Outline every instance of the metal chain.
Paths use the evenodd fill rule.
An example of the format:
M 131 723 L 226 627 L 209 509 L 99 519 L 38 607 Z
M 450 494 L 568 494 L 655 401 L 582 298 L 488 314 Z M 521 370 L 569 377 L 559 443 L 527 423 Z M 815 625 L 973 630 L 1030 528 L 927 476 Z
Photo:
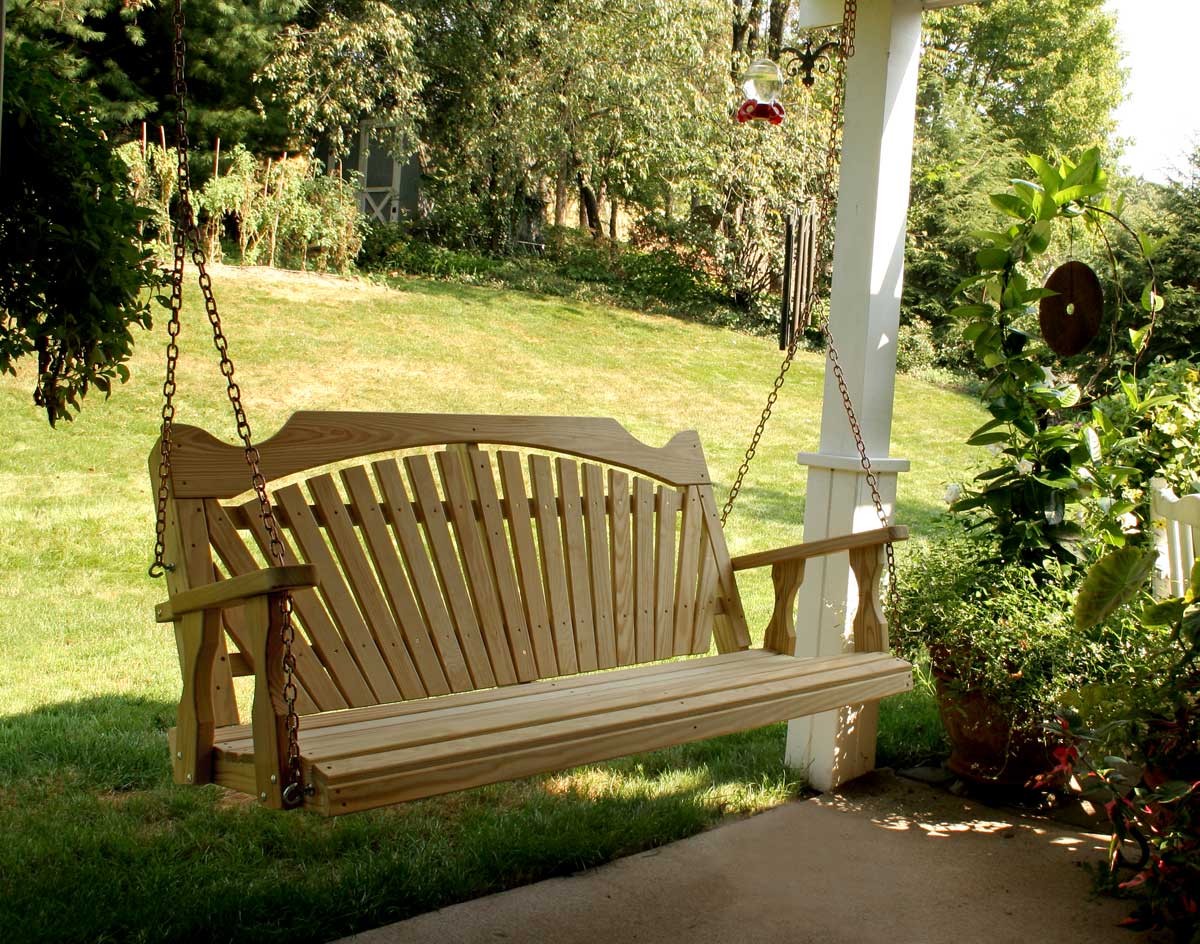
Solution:
M 817 268 L 821 270 L 831 263 L 837 174 L 840 166 L 847 62 L 855 53 L 857 0 L 845 0 L 843 12 L 822 184 L 817 191 L 817 243 L 825 257 Z M 875 510 L 884 528 L 890 523 L 879 489 L 877 476 L 873 469 L 840 362 L 840 358 L 827 318 L 821 327 L 827 348 L 827 353 L 871 494 Z M 735 504 L 802 339 L 802 331 L 797 331 L 789 344 L 722 511 L 720 521 L 725 524 Z M 885 546 L 889 579 L 886 606 L 888 621 L 894 625 L 897 611 L 898 590 L 893 543 L 888 542 Z M 811 322 L 816 293 L 811 293 L 804 303 L 801 313 L 801 328 L 808 326 Z
M 250 473 L 250 482 L 258 501 L 261 521 L 268 538 L 268 556 L 275 565 L 285 564 L 284 548 L 261 468 L 261 456 L 253 440 L 213 291 L 205 254 L 191 202 L 186 73 L 185 19 L 181 0 L 174 0 L 174 89 L 177 101 L 176 126 L 177 139 L 179 210 L 173 242 L 174 250 L 166 377 L 164 381 L 155 556 L 150 575 L 159 576 L 174 567 L 164 562 L 166 512 L 169 495 L 171 436 L 174 414 L 175 372 L 179 351 L 177 340 L 180 329 L 183 274 L 187 247 L 190 242 L 192 260 L 198 271 L 198 280 L 234 419 Z M 296 805 L 302 798 L 304 789 L 299 744 L 298 689 L 295 673 L 293 602 L 290 593 L 280 597 L 280 628 L 284 682 L 282 693 L 286 706 L 285 728 L 287 737 L 286 754 L 288 781 L 282 794 L 286 805 Z

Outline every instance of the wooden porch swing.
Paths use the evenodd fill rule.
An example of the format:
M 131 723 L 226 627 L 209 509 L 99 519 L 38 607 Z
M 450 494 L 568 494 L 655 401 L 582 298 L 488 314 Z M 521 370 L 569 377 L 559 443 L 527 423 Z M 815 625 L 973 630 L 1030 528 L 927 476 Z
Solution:
M 841 387 L 882 522 L 881 529 L 730 559 L 722 529 L 799 341 L 794 339 L 723 513 L 719 513 L 698 435 L 683 431 L 660 449 L 639 442 L 612 418 L 300 411 L 264 444 L 253 445 L 197 235 L 188 187 L 182 0 L 175 0 L 180 193 L 162 431 L 150 461 L 159 496 L 154 576 L 165 574 L 170 595 L 155 617 L 174 624 L 184 683 L 176 723 L 169 736 L 175 780 L 187 784 L 215 783 L 256 796 L 271 808 L 306 808 L 335 815 L 668 746 L 882 698 L 911 688 L 911 666 L 889 654 L 879 583 L 892 544 L 908 533 L 888 524 L 843 382 Z M 242 444 L 223 444 L 201 429 L 173 424 L 184 258 L 191 247 Z M 795 659 L 795 603 L 807 559 L 847 552 L 858 588 L 853 651 L 828 658 Z M 761 649 L 753 649 L 734 574 L 770 565 L 776 602 Z M 232 678 L 255 677 L 250 724 L 240 724 Z M 843 22 L 844 48 L 853 48 L 853 0 Z M 828 166 L 837 159 L 835 114 Z

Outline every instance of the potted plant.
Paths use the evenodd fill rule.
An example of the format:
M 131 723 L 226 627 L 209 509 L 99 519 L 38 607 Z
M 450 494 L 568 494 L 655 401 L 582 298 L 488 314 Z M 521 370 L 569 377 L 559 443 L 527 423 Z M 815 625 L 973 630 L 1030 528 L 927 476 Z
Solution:
M 1090 659 L 1079 648 L 1071 626 L 1069 579 L 1040 583 L 1023 563 L 1003 561 L 972 539 L 957 537 L 915 548 L 905 564 L 898 614 L 899 642 L 914 658 L 928 657 L 937 690 L 939 711 L 951 743 L 950 770 L 969 781 L 1019 787 L 1049 766 L 1051 754 L 1041 723 L 1087 674 Z
M 1019 786 L 1047 767 L 1050 749 L 1042 724 L 1055 705 L 1104 677 L 1104 646 L 1117 643 L 1102 633 L 1089 641 L 1071 632 L 1072 591 L 1100 547 L 1142 540 L 1127 484 L 1140 470 L 1114 461 L 1107 447 L 1121 437 L 1114 424 L 1103 425 L 1074 377 L 1092 369 L 1087 352 L 1074 360 L 1055 359 L 1037 339 L 1037 302 L 1055 294 L 1032 277 L 1038 259 L 1050 249 L 1055 223 L 1074 219 L 1096 228 L 1113 219 L 1124 227 L 1104 192 L 1108 181 L 1093 150 L 1074 163 L 1027 159 L 1038 181 L 1014 180 L 1011 192 L 990 197 L 993 205 L 1008 217 L 1008 228 L 979 234 L 988 244 L 975 255 L 978 272 L 960 286 L 968 299 L 952 313 L 963 322 L 963 338 L 973 348 L 984 383 L 981 399 L 990 417 L 967 441 L 988 452 L 987 467 L 967 485 L 950 485 L 946 499 L 971 539 L 945 542 L 913 557 L 901 599 L 897 637 L 914 655 L 926 651 L 937 682 L 942 716 L 953 746 L 950 769 L 972 780 Z M 1161 302 L 1152 280 L 1140 299 L 1150 324 L 1129 333 L 1133 365 L 1146 346 Z

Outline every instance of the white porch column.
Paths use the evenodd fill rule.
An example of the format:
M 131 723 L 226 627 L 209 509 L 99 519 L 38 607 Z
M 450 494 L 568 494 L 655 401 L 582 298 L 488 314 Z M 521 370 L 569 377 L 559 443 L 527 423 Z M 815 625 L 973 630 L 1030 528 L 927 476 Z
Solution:
M 905 460 L 888 459 L 893 406 L 896 355 L 921 36 L 922 0 L 859 0 L 855 54 L 848 63 L 842 164 L 836 227 L 830 324 L 857 416 L 889 513 L 895 498 L 896 474 L 909 468 Z M 880 527 L 832 372 L 827 367 L 819 454 L 801 455 L 800 462 L 808 467 L 804 540 Z M 873 768 L 878 703 L 870 703 L 789 722 L 786 759 L 789 765 L 805 770 L 813 787 L 826 791 Z M 851 576 L 845 554 L 810 562 L 798 603 L 798 656 L 833 655 L 852 648 Z M 825 1 L 809 5 L 816 25 L 840 20 L 841 4 Z

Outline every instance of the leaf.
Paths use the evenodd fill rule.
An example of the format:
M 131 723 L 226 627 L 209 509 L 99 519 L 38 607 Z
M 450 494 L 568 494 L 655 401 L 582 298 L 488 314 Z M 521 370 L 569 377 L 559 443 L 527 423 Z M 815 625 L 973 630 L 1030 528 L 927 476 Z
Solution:
M 1099 464 L 1102 460 L 1102 450 L 1099 437 L 1094 428 L 1089 426 L 1084 428 L 1083 435 L 1091 461 L 1094 465 Z
M 1043 189 L 1049 196 L 1053 196 L 1063 184 L 1063 177 L 1041 156 L 1031 154 L 1026 156 L 1026 163 L 1037 173 Z
M 1150 313 L 1156 313 L 1162 310 L 1165 304 L 1164 298 L 1156 292 L 1153 282 L 1145 287 L 1141 297 L 1141 307 L 1146 311 Z
M 1032 251 L 1037 254 L 1044 253 L 1049 246 L 1053 230 L 1051 222 L 1043 219 L 1032 226 L 1026 243 Z
M 1129 334 L 1131 345 L 1135 353 L 1140 353 L 1144 346 L 1146 338 L 1150 330 L 1151 325 L 1146 325 L 1139 329 L 1129 329 Z
M 992 315 L 994 310 L 991 306 L 980 304 L 970 304 L 959 306 L 951 310 L 950 315 L 956 318 L 961 318 L 976 317 L 982 315 Z
M 963 329 L 962 335 L 964 339 L 969 342 L 973 342 L 987 330 L 994 327 L 991 322 L 985 321 L 975 321 Z
M 1184 614 L 1185 604 L 1178 598 L 1150 604 L 1143 609 L 1141 615 L 1141 620 L 1144 625 L 1151 627 L 1157 627 L 1172 626 Z
M 1186 602 L 1191 603 L 1200 597 L 1200 558 L 1197 558 L 1193 565 L 1187 590 L 1185 597 Z
M 1007 250 L 996 247 L 988 247 L 977 252 L 975 258 L 978 267 L 983 270 L 997 270 L 1005 268 L 1009 261 L 1009 255 Z
M 1011 194 L 993 194 L 988 198 L 993 207 L 1005 214 L 1019 220 L 1026 220 L 1032 213 L 1032 208 L 1024 203 L 1020 198 Z
M 1001 443 L 1007 443 L 1010 437 L 1008 433 L 1000 431 L 978 433 L 974 435 L 966 441 L 966 445 L 971 446 L 983 446 Z
M 1156 559 L 1156 552 L 1133 548 L 1123 548 L 1107 555 L 1091 567 L 1080 589 L 1075 606 L 1075 625 L 1078 630 L 1084 631 L 1093 627 L 1135 596 L 1151 573 Z

